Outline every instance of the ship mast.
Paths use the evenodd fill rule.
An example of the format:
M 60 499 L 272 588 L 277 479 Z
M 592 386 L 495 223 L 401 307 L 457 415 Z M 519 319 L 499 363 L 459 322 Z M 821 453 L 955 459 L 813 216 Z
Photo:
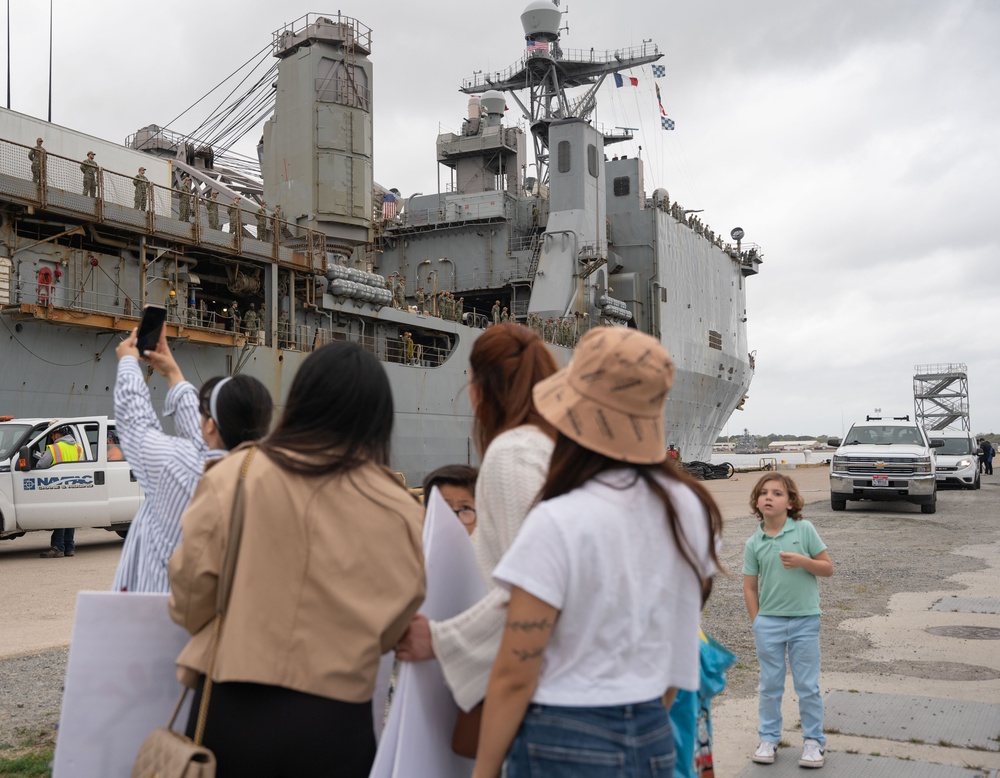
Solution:
M 561 45 L 561 13 L 557 0 L 534 0 L 520 16 L 525 35 L 525 52 L 522 58 L 503 72 L 475 73 L 472 78 L 463 81 L 461 91 L 471 95 L 492 90 L 510 93 L 528 121 L 533 135 L 539 182 L 547 184 L 549 177 L 549 128 L 555 122 L 573 118 L 589 121 L 596 107 L 596 95 L 608 75 L 659 60 L 663 56 L 655 44 L 644 42 L 641 46 L 605 51 L 564 49 Z M 605 144 L 631 139 L 631 133 L 604 133 Z M 587 86 L 585 91 L 572 98 L 566 90 Z M 527 99 L 523 102 L 516 92 L 527 91 Z

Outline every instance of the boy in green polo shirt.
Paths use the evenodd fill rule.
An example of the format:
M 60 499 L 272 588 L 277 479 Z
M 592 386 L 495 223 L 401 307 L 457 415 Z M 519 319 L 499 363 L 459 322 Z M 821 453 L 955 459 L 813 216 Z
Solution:
M 781 703 L 785 684 L 786 654 L 799 704 L 804 740 L 800 767 L 819 768 L 824 764 L 823 704 L 818 683 L 820 664 L 820 606 L 817 576 L 829 577 L 834 573 L 834 567 L 824 544 L 812 524 L 801 515 L 804 502 L 793 480 L 783 474 L 768 474 L 761 478 L 752 491 L 750 505 L 755 515 L 761 520 L 757 531 L 746 541 L 743 566 L 745 603 L 751 620 L 760 669 L 759 726 L 760 745 L 751 759 L 760 765 L 773 763 L 782 728 Z

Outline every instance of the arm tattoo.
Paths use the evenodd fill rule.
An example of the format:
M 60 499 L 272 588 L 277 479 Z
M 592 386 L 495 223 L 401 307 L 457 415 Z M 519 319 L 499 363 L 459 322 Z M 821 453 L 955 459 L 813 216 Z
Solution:
M 538 658 L 544 653 L 544 646 L 532 649 L 512 649 L 512 653 L 520 660 L 523 662 Z
M 521 631 L 527 633 L 537 630 L 550 630 L 555 625 L 546 618 L 536 621 L 521 621 L 511 622 L 508 626 L 513 631 Z

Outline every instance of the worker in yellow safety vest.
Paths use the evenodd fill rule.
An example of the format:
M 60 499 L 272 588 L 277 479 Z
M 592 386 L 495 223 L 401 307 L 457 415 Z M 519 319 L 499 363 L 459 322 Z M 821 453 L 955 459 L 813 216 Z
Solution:
M 60 428 L 51 432 L 52 444 L 48 445 L 37 464 L 37 468 L 48 468 L 55 464 L 78 461 L 83 458 L 82 448 L 77 443 L 70 429 L 66 428 Z
M 38 468 L 47 468 L 57 464 L 80 461 L 83 457 L 83 449 L 76 441 L 70 428 L 58 428 L 52 432 L 52 443 L 47 446 L 37 465 Z M 41 558 L 54 558 L 71 557 L 75 555 L 75 528 L 54 529 L 51 537 L 49 550 L 40 553 Z

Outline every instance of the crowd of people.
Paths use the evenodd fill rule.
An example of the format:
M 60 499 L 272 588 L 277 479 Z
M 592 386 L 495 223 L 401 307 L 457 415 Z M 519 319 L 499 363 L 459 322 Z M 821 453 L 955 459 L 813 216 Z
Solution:
M 722 516 L 706 488 L 677 467 L 664 436 L 664 406 L 675 375 L 673 363 L 660 342 L 631 328 L 598 328 L 583 334 L 567 368 L 560 369 L 537 331 L 502 321 L 479 336 L 470 354 L 469 389 L 480 468 L 452 464 L 429 473 L 422 486 L 425 498 L 437 490 L 467 531 L 487 593 L 478 603 L 452 618 L 432 621 L 417 613 L 425 594 L 422 530 L 424 508 L 388 467 L 394 413 L 388 378 L 379 361 L 355 344 L 340 341 L 313 351 L 300 367 L 272 432 L 272 399 L 262 384 L 247 376 L 211 378 L 199 389 L 184 379 L 163 334 L 155 349 L 139 354 L 134 331 L 118 345 L 119 370 L 114 395 L 120 444 L 147 496 L 128 536 L 113 584 L 117 592 L 169 592 L 171 617 L 192 635 L 177 661 L 178 679 L 195 694 L 187 729 L 215 753 L 218 776 L 368 776 L 375 756 L 372 704 L 380 656 L 394 650 L 398 662 L 437 661 L 464 722 L 473 722 L 476 778 L 529 775 L 695 775 L 676 755 L 692 752 L 676 746 L 671 708 L 676 690 L 697 691 L 700 681 L 699 613 L 710 595 L 722 530 Z M 744 590 L 761 664 L 760 741 L 754 762 L 773 761 L 780 734 L 786 651 L 800 704 L 806 745 L 800 765 L 822 767 L 824 742 L 819 684 L 818 576 L 832 575 L 833 565 L 813 525 L 801 518 L 802 500 L 790 478 L 772 473 L 756 485 L 749 505 L 762 521 L 744 551 Z M 146 362 L 170 384 L 162 412 L 174 418 L 175 435 L 163 432 L 144 379 Z M 211 700 L 198 730 L 201 697 Z

